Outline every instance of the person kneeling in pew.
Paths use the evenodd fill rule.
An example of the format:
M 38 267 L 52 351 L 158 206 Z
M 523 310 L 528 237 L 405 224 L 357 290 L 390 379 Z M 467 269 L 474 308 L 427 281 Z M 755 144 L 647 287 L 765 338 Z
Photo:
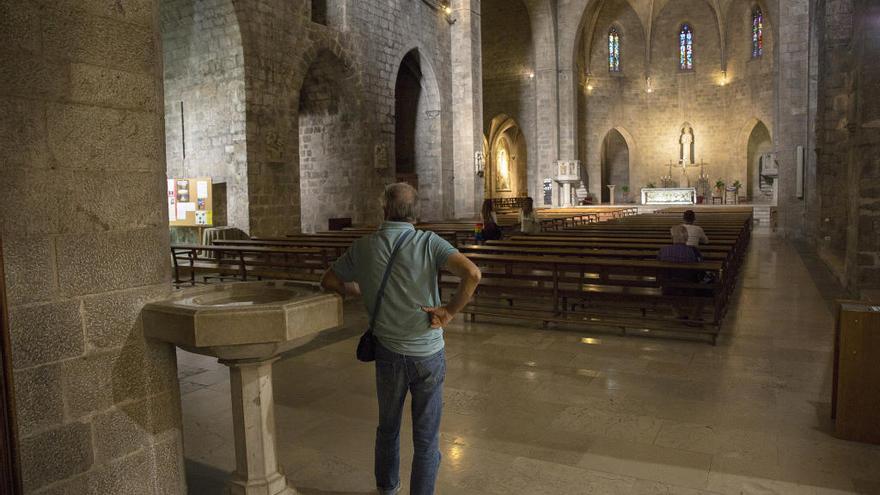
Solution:
M 688 229 L 683 225 L 678 225 L 671 228 L 673 245 L 662 247 L 658 255 L 658 260 L 662 262 L 677 263 L 697 263 L 703 261 L 702 254 L 687 244 L 689 235 Z M 679 270 L 670 270 L 664 277 L 666 281 L 673 282 L 696 283 L 701 282 L 702 276 L 699 272 Z M 704 304 L 698 299 L 690 308 L 679 306 L 674 307 L 677 319 L 698 321 L 702 319 L 701 315 Z M 663 295 L 674 296 L 699 296 L 704 295 L 705 291 L 698 289 L 671 287 L 663 286 Z

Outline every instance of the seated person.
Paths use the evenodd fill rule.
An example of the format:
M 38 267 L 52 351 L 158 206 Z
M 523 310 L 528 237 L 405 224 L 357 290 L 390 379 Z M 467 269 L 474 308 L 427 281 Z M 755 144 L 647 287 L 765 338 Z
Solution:
M 497 222 L 497 217 L 492 200 L 487 198 L 485 199 L 481 210 L 482 230 L 482 240 L 498 240 L 502 239 L 502 232 Z
M 533 199 L 530 197 L 526 199 L 520 215 L 520 229 L 523 234 L 530 235 L 541 234 L 541 226 L 533 205 Z
M 684 212 L 683 217 L 684 223 L 681 225 L 687 230 L 688 236 L 686 244 L 694 249 L 699 254 L 699 244 L 708 244 L 709 240 L 706 235 L 702 227 L 695 225 L 696 216 L 694 210 L 688 210 Z
M 673 263 L 696 263 L 704 261 L 699 251 L 687 245 L 688 237 L 688 231 L 684 225 L 678 225 L 671 228 L 673 245 L 661 247 L 658 257 L 658 261 Z M 677 270 L 669 270 L 663 277 L 667 282 L 698 283 L 702 277 L 700 272 Z M 698 300 L 689 308 L 684 305 L 674 307 L 676 318 L 684 320 L 700 320 L 703 307 L 702 301 Z M 663 294 L 671 296 L 703 296 L 707 295 L 705 290 L 663 286 Z
M 671 228 L 672 240 L 674 244 L 662 247 L 658 255 L 658 260 L 661 261 L 677 263 L 694 263 L 704 261 L 701 253 L 688 245 L 689 233 L 685 225 L 678 225 Z

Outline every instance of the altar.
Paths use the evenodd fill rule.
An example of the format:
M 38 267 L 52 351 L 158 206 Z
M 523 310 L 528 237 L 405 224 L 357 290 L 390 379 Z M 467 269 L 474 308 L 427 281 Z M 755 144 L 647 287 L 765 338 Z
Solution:
M 689 205 L 696 204 L 697 194 L 696 188 L 692 187 L 679 187 L 677 188 L 670 187 L 666 188 L 645 188 L 641 189 L 641 203 L 645 205 Z

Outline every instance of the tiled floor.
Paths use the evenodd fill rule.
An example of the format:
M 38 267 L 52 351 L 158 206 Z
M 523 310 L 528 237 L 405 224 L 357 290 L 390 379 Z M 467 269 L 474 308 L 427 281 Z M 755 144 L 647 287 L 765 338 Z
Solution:
M 544 329 L 532 324 L 455 323 L 447 332 L 448 367 L 442 435 L 443 460 L 437 494 L 773 494 L 880 493 L 880 447 L 837 440 L 829 433 L 832 316 L 797 251 L 789 244 L 759 231 L 755 236 L 735 301 L 717 347 L 702 343 Z M 277 363 L 274 371 L 280 458 L 293 484 L 304 494 L 372 494 L 372 448 L 377 414 L 373 367 L 356 362 L 353 355 L 357 337 L 365 322 L 355 305 L 345 314 L 348 327 Z M 209 359 L 180 352 L 180 373 L 190 494 L 221 493 L 226 473 L 234 468 L 227 370 Z M 408 422 L 402 433 L 402 459 L 412 458 Z M 408 462 L 404 462 L 402 477 L 408 479 Z

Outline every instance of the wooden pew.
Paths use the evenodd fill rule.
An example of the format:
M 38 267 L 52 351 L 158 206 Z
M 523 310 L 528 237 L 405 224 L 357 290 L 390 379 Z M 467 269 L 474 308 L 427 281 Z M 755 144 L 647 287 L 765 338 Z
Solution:
M 468 253 L 468 257 L 480 266 L 483 273 L 483 282 L 477 290 L 476 300 L 463 310 L 474 318 L 479 315 L 501 318 L 531 319 L 536 321 L 609 326 L 619 328 L 625 333 L 627 329 L 640 328 L 703 334 L 715 341 L 731 290 L 721 262 L 713 261 L 691 264 L 665 263 L 653 260 L 616 259 L 592 256 L 572 256 Z M 707 321 L 686 325 L 657 309 L 701 303 L 710 309 Z M 707 284 L 686 283 L 670 278 L 669 272 L 701 274 L 707 272 L 715 274 L 715 281 Z M 673 288 L 694 291 L 694 295 L 671 294 L 666 291 Z M 454 280 L 444 279 L 440 286 L 447 289 L 455 285 Z M 507 306 L 492 303 L 499 300 L 507 301 Z
M 316 280 L 314 272 L 326 266 L 326 260 L 321 250 L 312 248 L 273 246 L 171 244 L 171 250 L 175 285 L 190 284 L 195 286 L 197 273 L 216 274 L 218 279 L 233 278 L 246 282 L 249 278 L 271 278 L 275 275 L 288 273 L 296 276 L 298 280 Z M 214 256 L 210 259 L 205 259 L 202 254 L 206 252 Z M 189 273 L 189 281 L 182 277 L 185 273 Z M 227 240 L 230 244 L 235 241 Z
M 659 249 L 617 249 L 613 247 L 600 247 L 591 249 L 564 247 L 558 247 L 543 245 L 539 247 L 532 247 L 491 243 L 483 245 L 465 245 L 458 248 L 461 253 L 513 254 L 553 256 L 600 257 L 606 258 L 629 259 L 657 260 Z M 723 251 L 703 252 L 704 260 L 711 261 L 724 262 L 728 257 L 728 253 Z

